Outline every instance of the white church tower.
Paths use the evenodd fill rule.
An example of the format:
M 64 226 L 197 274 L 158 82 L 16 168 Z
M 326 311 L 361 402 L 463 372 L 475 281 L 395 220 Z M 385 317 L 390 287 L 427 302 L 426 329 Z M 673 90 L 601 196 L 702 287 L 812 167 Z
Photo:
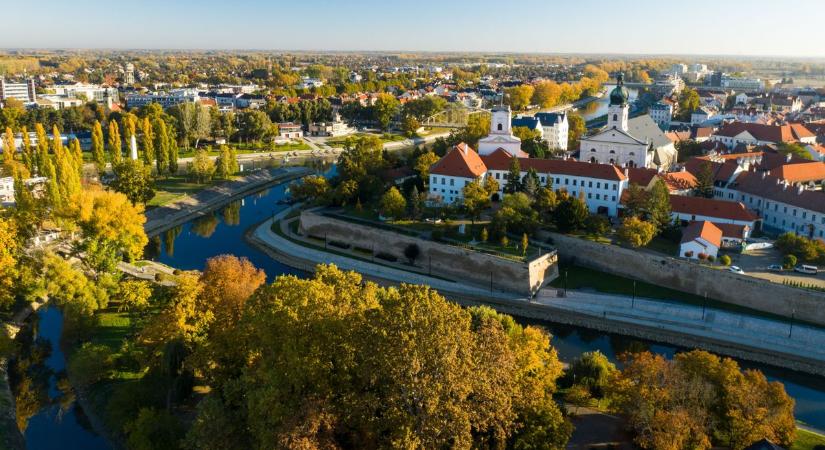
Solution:
M 608 109 L 607 129 L 619 129 L 625 132 L 628 132 L 629 106 L 628 100 L 629 96 L 628 90 L 624 87 L 623 74 L 619 73 L 617 77 L 617 86 L 610 92 L 610 101 Z
M 509 106 L 504 105 L 494 107 L 491 111 L 491 125 L 489 135 L 479 140 L 478 151 L 479 155 L 488 155 L 501 148 L 513 155 L 525 157 L 525 153 L 521 151 L 521 140 L 512 134 L 511 124 L 512 116 Z

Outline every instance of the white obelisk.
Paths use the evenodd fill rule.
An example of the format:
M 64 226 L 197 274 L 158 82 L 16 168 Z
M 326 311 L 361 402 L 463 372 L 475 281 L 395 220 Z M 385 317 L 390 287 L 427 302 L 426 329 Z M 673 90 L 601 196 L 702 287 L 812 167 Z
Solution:
M 130 149 L 131 153 L 130 155 L 132 160 L 137 160 L 138 158 L 137 147 L 136 138 L 134 134 L 131 137 L 130 145 Z

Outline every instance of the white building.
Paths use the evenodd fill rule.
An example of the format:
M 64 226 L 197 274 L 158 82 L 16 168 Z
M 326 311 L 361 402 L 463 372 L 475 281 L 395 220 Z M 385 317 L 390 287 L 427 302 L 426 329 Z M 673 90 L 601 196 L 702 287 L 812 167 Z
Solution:
M 119 102 L 119 94 L 117 89 L 112 87 L 96 85 L 97 84 L 87 84 L 79 83 L 54 85 L 50 90 L 56 96 L 71 99 L 79 99 L 91 102 L 92 101 L 111 107 L 113 103 Z M 55 101 L 50 95 L 49 97 L 50 101 Z
M 429 200 L 438 203 L 450 204 L 460 202 L 463 197 L 462 188 L 475 180 L 484 180 L 487 169 L 484 163 L 476 152 L 465 143 L 460 143 L 454 147 L 430 169 L 429 184 Z
M 569 123 L 567 118 L 567 114 L 563 112 L 557 113 L 536 113 L 535 117 L 541 121 L 541 126 L 543 130 L 543 138 L 548 144 L 550 149 L 556 149 L 564 151 L 568 150 L 569 130 Z
M 0 204 L 7 205 L 15 204 L 14 177 L 4 177 L 0 179 Z M 29 187 L 38 186 L 42 186 L 48 179 L 44 177 L 35 177 L 24 180 L 25 185 Z
M 628 90 L 623 86 L 623 77 L 620 73 L 617 80 L 617 86 L 610 94 L 606 129 L 592 136 L 580 139 L 579 161 L 604 164 L 610 164 L 627 167 L 649 167 L 667 170 L 677 161 L 677 153 L 673 142 L 667 138 L 657 124 L 647 115 L 629 120 Z
M 325 83 L 321 80 L 316 78 L 304 77 L 303 78 L 299 86 L 299 87 L 303 89 L 310 89 L 314 87 L 322 87 Z
M 527 156 L 521 149 L 521 140 L 513 135 L 511 126 L 512 118 L 511 112 L 509 106 L 497 106 L 492 109 L 490 133 L 489 135 L 479 140 L 478 151 L 479 155 L 487 155 L 492 153 L 500 148 L 511 154 L 519 155 L 520 157 Z
M 127 95 L 126 102 L 128 108 L 142 107 L 151 103 L 158 103 L 164 108 L 170 107 L 178 104 L 190 102 L 195 103 L 199 101 L 200 97 L 197 90 L 189 89 L 172 90 L 168 93 L 136 94 Z
M 0 76 L 0 101 L 4 101 L 9 98 L 14 98 L 24 103 L 32 103 L 36 101 L 37 97 L 35 87 L 34 79 L 30 78 L 21 83 L 12 83 L 6 82 L 4 77 Z
M 711 222 L 707 221 L 696 221 L 687 226 L 683 231 L 679 253 L 680 256 L 692 259 L 698 259 L 700 254 L 717 258 L 719 249 L 722 245 L 722 241 L 723 233 L 721 229 Z
M 673 75 L 680 76 L 684 74 L 684 73 L 688 71 L 688 66 L 685 64 L 677 63 L 679 64 L 673 64 L 671 68 L 670 73 L 675 74 Z
M 284 139 L 299 139 L 303 137 L 303 131 L 301 126 L 302 125 L 290 122 L 285 123 L 278 123 L 277 126 L 278 126 L 279 138 Z
M 747 78 L 732 77 L 727 75 L 723 75 L 721 81 L 721 87 L 726 89 L 739 90 L 750 92 L 760 92 L 764 90 L 765 86 L 764 81 L 758 78 L 753 79 Z
M 715 115 L 715 111 L 705 107 L 701 107 L 691 112 L 691 126 L 696 126 L 701 125 L 709 119 Z
M 752 145 L 759 145 L 778 144 L 792 142 L 798 142 L 803 145 L 816 143 L 816 135 L 802 124 L 768 125 L 756 123 L 732 122 L 725 124 L 718 130 L 711 135 L 711 140 L 717 141 L 732 149 L 739 144 Z
M 673 105 L 671 104 L 660 101 L 650 106 L 649 110 L 649 114 L 652 120 L 656 123 L 663 129 L 669 129 L 670 127 L 673 114 Z

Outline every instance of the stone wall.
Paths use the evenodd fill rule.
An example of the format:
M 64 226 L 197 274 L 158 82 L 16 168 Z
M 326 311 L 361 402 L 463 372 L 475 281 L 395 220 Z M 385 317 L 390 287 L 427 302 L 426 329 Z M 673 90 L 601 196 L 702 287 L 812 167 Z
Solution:
M 393 255 L 400 261 L 407 261 L 404 252 L 408 245 L 415 244 L 420 248 L 420 255 L 415 262 L 417 266 L 427 269 L 432 275 L 491 288 L 495 290 L 513 292 L 529 296 L 558 276 L 557 257 L 555 251 L 543 255 L 529 262 L 522 262 L 439 243 L 365 225 L 358 224 L 320 214 L 312 211 L 302 211 L 300 221 L 300 232 L 305 235 L 333 241 L 341 242 L 363 249 Z
M 660 256 L 611 245 L 607 245 L 555 233 L 547 233 L 543 238 L 551 238 L 561 260 L 597 270 L 650 283 L 709 298 L 789 318 L 793 317 L 807 322 L 825 326 L 825 293 L 791 287 L 752 277 L 715 269 L 665 256 Z

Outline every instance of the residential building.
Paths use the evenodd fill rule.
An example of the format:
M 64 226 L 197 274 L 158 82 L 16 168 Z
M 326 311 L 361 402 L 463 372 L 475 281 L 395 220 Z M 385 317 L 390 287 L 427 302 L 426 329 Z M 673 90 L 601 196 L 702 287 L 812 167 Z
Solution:
M 303 89 L 310 89 L 314 87 L 322 87 L 325 83 L 321 80 L 316 78 L 304 77 L 303 78 L 299 86 L 299 87 Z
M 541 122 L 541 126 L 543 130 L 543 139 L 547 142 L 550 149 L 568 151 L 569 129 L 569 124 L 566 112 L 552 113 L 542 112 L 534 114 Z
M 127 63 L 124 67 L 124 75 L 123 80 L 125 85 L 130 85 L 135 83 L 135 66 L 131 63 Z
M 618 75 L 616 88 L 610 93 L 610 102 L 608 107 L 607 128 L 599 133 L 581 139 L 579 155 L 579 160 L 586 162 L 617 165 L 627 167 L 653 167 L 666 170 L 677 162 L 677 153 L 674 143 L 668 139 L 656 123 L 647 115 L 629 119 L 628 91 L 624 86 L 622 73 Z
M 478 149 L 479 155 L 487 155 L 492 153 L 500 148 L 511 154 L 519 155 L 521 158 L 528 155 L 521 150 L 521 140 L 512 134 L 512 116 L 509 106 L 504 105 L 492 108 L 490 134 L 479 140 Z
M 700 107 L 691 113 L 691 119 L 690 126 L 699 126 L 703 124 L 714 115 L 715 115 L 715 111 L 709 109 L 705 107 Z
M 663 129 L 666 130 L 670 128 L 673 112 L 673 105 L 671 104 L 660 101 L 652 105 L 651 105 L 648 112 L 652 120 Z
M 719 224 L 731 224 L 747 226 L 753 230 L 759 218 L 756 214 L 748 210 L 744 203 L 739 202 L 688 196 L 670 195 L 672 215 L 673 219 L 679 221 L 684 224 L 695 221 L 710 221 Z
M 342 121 L 339 114 L 335 113 L 332 122 L 318 122 L 309 125 L 308 130 L 310 136 L 320 136 L 333 137 L 347 135 L 353 133 L 355 130 Z
M 37 98 L 35 87 L 35 83 L 33 78 L 27 78 L 24 82 L 16 83 L 8 83 L 3 76 L 0 76 L 0 101 L 5 101 L 6 99 L 13 98 L 19 100 L 24 103 L 34 103 Z
M 737 91 L 756 92 L 762 92 L 765 86 L 763 81 L 757 78 L 753 79 L 752 78 L 734 77 L 723 74 L 721 77 L 720 87 Z
M 290 122 L 284 123 L 277 123 L 278 128 L 279 138 L 284 139 L 299 139 L 303 137 L 302 125 Z
M 15 203 L 14 178 L 12 177 L 2 177 L 0 180 L 0 204 L 5 205 L 10 205 Z M 35 177 L 33 178 L 25 179 L 24 184 L 29 187 L 34 189 L 36 195 L 38 191 L 47 180 L 45 177 Z
M 675 75 L 680 76 L 686 72 L 688 71 L 688 66 L 685 64 L 679 63 L 677 64 L 673 64 L 671 68 L 670 73 L 674 74 Z
M 541 121 L 535 116 L 517 116 L 511 120 L 511 124 L 512 128 L 521 127 L 527 128 L 533 131 L 537 131 L 542 140 L 544 136 L 544 132 Z
M 487 170 L 478 153 L 465 143 L 460 143 L 454 147 L 430 169 L 429 184 L 429 200 L 438 203 L 450 204 L 460 202 L 463 197 L 463 187 L 475 180 L 483 180 Z
M 816 135 L 801 124 L 770 125 L 755 123 L 737 122 L 724 123 L 721 128 L 711 135 L 711 139 L 722 143 L 732 150 L 737 144 L 754 145 L 778 144 L 796 142 L 803 144 L 816 144 Z
M 128 108 L 139 108 L 152 103 L 159 103 L 164 109 L 178 104 L 190 102 L 195 103 L 199 101 L 200 97 L 198 91 L 191 89 L 178 89 L 165 93 L 137 94 L 129 94 L 126 98 L 126 103 Z
M 702 220 L 691 222 L 683 231 L 679 251 L 679 255 L 687 258 L 695 259 L 699 259 L 699 255 L 710 256 L 716 258 L 721 247 L 723 234 L 722 230 L 711 222 Z
M 92 101 L 105 105 L 110 108 L 115 103 L 119 103 L 119 94 L 117 88 L 92 84 L 77 83 L 67 84 L 58 84 L 49 89 L 55 96 L 70 99 L 76 98 L 81 100 Z M 53 101 L 58 100 L 53 98 L 50 95 L 46 97 Z

